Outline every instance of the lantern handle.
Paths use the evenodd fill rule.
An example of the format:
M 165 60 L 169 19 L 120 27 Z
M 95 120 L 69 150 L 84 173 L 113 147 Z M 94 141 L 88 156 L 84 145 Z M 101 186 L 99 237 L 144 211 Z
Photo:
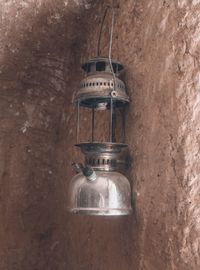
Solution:
M 108 10 L 112 7 L 109 5 L 107 5 L 105 10 L 103 16 L 100 29 L 98 40 L 97 47 L 97 55 L 99 58 L 100 54 L 100 45 L 102 33 L 104 23 Z
M 102 32 L 104 24 L 105 19 L 108 13 L 108 9 L 109 11 L 111 8 L 112 12 L 113 13 L 114 13 L 114 9 L 119 8 L 119 7 L 117 4 L 115 7 L 113 2 L 114 2 L 113 0 L 111 5 L 107 5 L 104 12 L 101 23 L 99 35 L 98 39 L 97 48 L 97 55 L 99 58 L 100 54 L 100 48 L 101 42 Z M 114 17 L 113 14 L 112 17 Z

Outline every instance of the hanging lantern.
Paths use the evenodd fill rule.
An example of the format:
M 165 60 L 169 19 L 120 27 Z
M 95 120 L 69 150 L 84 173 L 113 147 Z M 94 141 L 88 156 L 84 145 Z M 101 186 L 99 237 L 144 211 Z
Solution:
M 127 157 L 126 152 L 127 146 L 124 142 L 125 135 L 124 116 L 124 109 L 129 102 L 129 98 L 126 91 L 124 82 L 120 78 L 120 72 L 124 69 L 121 63 L 112 59 L 98 57 L 88 61 L 82 65 L 82 69 L 86 72 L 86 77 L 81 81 L 80 86 L 75 96 L 75 102 L 77 110 L 77 142 L 76 146 L 80 148 L 85 157 L 85 162 L 83 166 L 81 163 L 75 164 L 76 175 L 70 181 L 68 192 L 68 210 L 73 213 L 79 213 L 87 215 L 126 215 L 130 214 L 132 210 L 131 203 L 131 189 L 129 181 L 124 174 L 127 168 Z M 81 142 L 80 137 L 80 128 L 81 124 L 80 117 L 82 108 L 88 108 L 91 113 L 92 125 L 90 133 L 91 137 L 89 142 Z M 108 112 L 108 119 L 109 127 L 106 141 L 96 140 L 95 131 L 98 130 L 98 122 L 95 117 L 97 113 L 103 111 Z M 117 142 L 117 130 L 123 130 L 122 142 Z M 116 129 L 116 124 L 119 123 L 118 115 L 122 117 L 121 126 Z M 116 114 L 119 110 L 120 114 Z M 107 136 L 104 133 L 104 138 Z

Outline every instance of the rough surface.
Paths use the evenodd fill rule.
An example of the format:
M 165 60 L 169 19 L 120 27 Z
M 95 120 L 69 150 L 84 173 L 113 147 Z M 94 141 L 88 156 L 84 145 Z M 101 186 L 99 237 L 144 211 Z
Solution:
M 68 215 L 66 211 L 66 194 L 67 184 L 73 173 L 71 166 L 72 161 L 80 160 L 80 153 L 72 147 L 75 142 L 75 109 L 72 104 L 73 94 L 82 75 L 79 67 L 81 62 L 95 56 L 99 25 L 103 12 L 108 1 L 96 1 L 24 0 L 0 1 L 1 22 L 0 31 L 0 215 L 0 270 L 80 270 L 153 270 L 157 269 L 174 270 L 198 270 L 200 266 L 200 187 L 199 180 L 200 98 L 199 93 L 200 83 L 199 60 L 200 12 L 200 0 L 167 1 L 145 0 L 137 1 L 127 0 L 119 1 L 119 8 L 116 12 L 116 20 L 113 44 L 113 57 L 121 60 L 126 68 L 125 80 L 132 100 L 127 113 L 126 134 L 133 162 L 128 174 L 135 193 L 135 214 L 130 217 L 116 218 L 84 217 Z M 102 55 L 106 55 L 108 50 L 108 24 L 104 25 L 101 47 Z M 83 139 L 88 139 L 89 116 L 86 112 L 82 117 L 83 127 L 81 134 Z M 99 128 L 100 136 L 104 136 L 104 123 L 100 123 Z

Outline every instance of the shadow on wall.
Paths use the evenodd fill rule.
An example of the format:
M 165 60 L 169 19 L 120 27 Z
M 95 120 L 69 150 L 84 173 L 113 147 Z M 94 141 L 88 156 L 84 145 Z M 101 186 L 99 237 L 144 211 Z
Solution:
M 80 265 L 84 269 L 96 269 L 97 264 L 99 269 L 110 268 L 119 265 L 120 270 L 124 265 L 127 270 L 132 257 L 128 257 L 130 248 L 129 241 L 132 236 L 129 227 L 134 222 L 130 216 L 122 219 L 109 218 L 95 219 L 68 215 L 65 210 L 65 199 L 66 177 L 71 175 L 68 155 L 76 160 L 77 155 L 72 147 L 74 138 L 73 108 L 71 104 L 72 93 L 76 87 L 78 82 L 76 74 L 80 72 L 80 56 L 84 51 L 84 43 L 87 37 L 87 26 L 86 22 L 87 11 L 72 2 L 62 1 L 50 1 L 39 3 L 31 0 L 29 3 L 21 2 L 16 4 L 9 2 L 2 3 L 1 50 L 0 101 L 1 127 L 0 136 L 1 140 L 0 165 L 1 180 L 0 185 L 0 213 L 2 221 L 0 225 L 0 268 L 8 270 L 55 269 L 79 269 Z M 81 16 L 83 12 L 86 12 L 85 18 Z
M 1 127 L 0 136 L 1 147 L 0 156 L 0 198 L 1 202 L 0 207 L 1 222 L 0 227 L 0 269 L 12 270 L 17 269 L 66 269 L 66 252 L 68 244 L 62 234 L 65 226 L 63 218 L 63 197 L 62 186 L 57 169 L 57 164 L 63 160 L 56 161 L 55 157 L 58 143 L 61 139 L 60 124 L 65 105 L 70 103 L 68 95 L 68 81 L 75 66 L 79 66 L 78 48 L 85 40 L 78 26 L 82 24 L 82 29 L 85 34 L 81 15 L 84 11 L 83 6 L 78 6 L 75 2 L 61 1 L 33 1 L 25 2 L 1 1 L 1 49 L 0 56 L 1 60 L 0 83 L 0 123 Z M 65 148 L 59 150 L 64 152 Z
M 70 173 L 66 173 L 67 168 L 66 163 L 65 144 L 71 156 L 72 138 L 66 136 L 68 143 L 64 142 L 65 130 L 59 125 L 70 111 L 64 109 L 65 104 L 71 109 L 71 90 L 67 86 L 76 87 L 76 72 L 79 65 L 79 56 L 84 50 L 80 48 L 87 36 L 84 27 L 81 32 L 79 27 L 84 25 L 81 20 L 81 9 L 72 4 L 65 6 L 63 2 L 56 3 L 49 1 L 37 6 L 33 1 L 29 6 L 5 4 L 4 17 L 2 26 L 4 51 L 2 52 L 1 89 L 1 137 L 2 143 L 1 160 L 1 206 L 0 211 L 3 221 L 0 227 L 0 235 L 1 239 L 0 254 L 1 258 L 0 265 L 1 269 L 42 269 L 79 269 L 80 264 L 85 269 L 96 269 L 97 264 L 100 269 L 123 269 L 129 269 L 131 262 L 131 254 L 133 238 L 131 229 L 134 223 L 132 217 L 114 218 L 97 218 L 73 216 L 67 215 L 64 210 L 65 196 L 63 179 L 67 174 L 70 178 Z M 74 125 L 69 123 L 65 128 L 74 131 Z

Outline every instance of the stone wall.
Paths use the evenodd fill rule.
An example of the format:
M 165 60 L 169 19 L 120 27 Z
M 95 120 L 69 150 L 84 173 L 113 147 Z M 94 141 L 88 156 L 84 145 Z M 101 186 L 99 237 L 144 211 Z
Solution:
M 182 1 L 130 0 L 118 1 L 119 7 L 116 12 L 113 45 L 113 57 L 118 59 L 124 64 L 126 72 L 124 77 L 131 99 L 131 103 L 127 112 L 126 135 L 133 161 L 128 175 L 134 190 L 135 204 L 134 216 L 127 217 L 87 217 L 69 215 L 66 211 L 66 192 L 69 180 L 73 174 L 71 163 L 81 159 L 80 153 L 74 148 L 76 119 L 72 98 L 83 74 L 80 69 L 80 64 L 87 59 L 95 56 L 99 29 L 103 13 L 108 1 L 64 1 L 59 0 L 29 1 L 1 1 L 0 54 L 1 67 L 0 72 L 0 214 L 0 270 L 67 270 L 113 270 L 153 270 L 157 269 L 174 270 L 197 270 L 200 266 L 200 212 L 199 208 L 200 196 L 199 171 L 200 101 L 199 97 L 200 77 L 199 69 L 200 1 L 188 0 Z M 108 15 L 103 31 L 101 47 L 102 55 L 108 55 L 108 32 L 111 19 Z M 88 113 L 82 116 L 83 128 L 81 134 L 82 138 L 87 137 Z M 103 137 L 104 125 L 100 121 L 99 135 Z

